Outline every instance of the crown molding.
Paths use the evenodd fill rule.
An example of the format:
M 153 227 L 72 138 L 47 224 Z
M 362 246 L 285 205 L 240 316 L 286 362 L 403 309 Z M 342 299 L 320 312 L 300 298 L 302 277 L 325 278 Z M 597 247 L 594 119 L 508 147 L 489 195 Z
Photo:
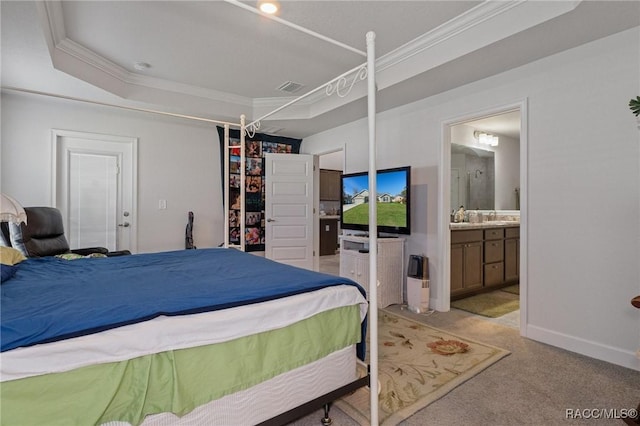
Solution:
M 377 71 L 382 71 L 404 61 L 409 58 L 435 46 L 488 21 L 493 18 L 525 3 L 528 0 L 518 0 L 516 1 L 486 1 L 478 5 L 442 24 L 434 29 L 395 49 L 377 60 L 376 67 Z
M 582 0 L 550 2 L 541 8 L 533 8 L 534 0 L 487 0 L 458 16 L 381 57 L 376 59 L 377 86 L 382 89 L 467 53 L 574 9 Z M 251 108 L 254 116 L 258 110 L 275 109 L 297 97 L 280 97 L 250 98 L 230 93 L 147 76 L 131 72 L 73 41 L 66 36 L 61 0 L 36 1 L 37 9 L 54 67 L 60 70 L 125 98 L 131 93 L 135 93 L 134 87 L 164 91 L 186 96 L 185 100 L 196 98 Z M 300 106 L 282 116 L 315 116 L 366 95 L 363 90 L 356 90 L 352 95 L 336 100 L 326 100 L 327 96 L 324 91 L 319 91 L 296 103 Z M 481 40 L 475 37 L 480 31 L 486 36 Z
M 146 76 L 131 72 L 99 55 L 70 39 L 66 37 L 61 0 L 39 1 L 37 5 L 51 55 L 53 59 L 54 67 L 74 76 L 74 69 L 63 69 L 66 61 L 60 60 L 66 56 L 72 57 L 84 64 L 91 70 L 110 76 L 122 83 L 129 85 L 134 85 L 192 96 L 249 107 L 253 107 L 253 99 L 238 95 L 153 77 Z

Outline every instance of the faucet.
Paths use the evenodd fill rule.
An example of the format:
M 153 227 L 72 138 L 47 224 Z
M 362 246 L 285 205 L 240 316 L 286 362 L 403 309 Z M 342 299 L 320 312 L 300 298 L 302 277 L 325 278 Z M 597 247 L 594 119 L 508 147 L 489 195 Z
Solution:
M 489 216 L 488 219 L 490 221 L 495 221 L 497 217 L 497 215 L 496 210 L 494 210 L 490 212 L 488 216 Z

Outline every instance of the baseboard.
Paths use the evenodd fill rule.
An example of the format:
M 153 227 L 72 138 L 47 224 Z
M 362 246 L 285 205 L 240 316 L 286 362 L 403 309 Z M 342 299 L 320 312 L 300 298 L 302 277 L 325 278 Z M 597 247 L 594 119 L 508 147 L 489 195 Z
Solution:
M 561 333 L 532 325 L 527 325 L 526 330 L 526 337 L 540 342 L 583 355 L 625 367 L 634 370 L 640 371 L 640 360 L 633 351 L 626 350 L 577 337 Z

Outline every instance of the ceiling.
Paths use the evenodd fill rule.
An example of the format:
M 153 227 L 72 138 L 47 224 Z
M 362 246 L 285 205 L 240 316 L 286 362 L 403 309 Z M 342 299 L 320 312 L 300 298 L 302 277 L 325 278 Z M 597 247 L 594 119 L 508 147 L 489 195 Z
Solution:
M 153 109 L 238 122 L 240 114 L 247 114 L 247 122 L 258 118 L 290 100 L 365 62 L 365 57 L 356 51 L 366 51 L 365 33 L 375 30 L 378 112 L 430 96 L 640 24 L 640 2 L 620 1 L 365 1 L 282 1 L 278 17 L 353 48 L 349 50 L 223 1 L 97 1 L 1 2 L 2 88 L 26 89 L 97 101 Z M 263 121 L 261 131 L 300 138 L 366 116 L 365 84 L 361 82 L 346 97 L 326 96 L 319 92 Z M 296 94 L 277 90 L 286 81 L 303 85 Z M 136 61 L 151 65 L 146 69 L 135 69 Z M 244 5 L 255 6 L 255 2 L 245 1 Z

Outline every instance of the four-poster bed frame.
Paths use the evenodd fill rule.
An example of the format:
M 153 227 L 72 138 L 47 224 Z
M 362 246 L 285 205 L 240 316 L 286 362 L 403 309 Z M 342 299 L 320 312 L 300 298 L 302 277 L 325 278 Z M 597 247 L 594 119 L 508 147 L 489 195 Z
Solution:
M 376 188 L 376 133 L 375 32 L 367 32 L 366 37 L 367 50 L 365 54 L 367 62 L 340 75 L 320 86 L 260 117 L 245 125 L 245 115 L 241 116 L 240 125 L 240 200 L 240 245 L 229 244 L 229 224 L 228 220 L 230 207 L 229 192 L 229 175 L 228 171 L 230 154 L 229 133 L 230 123 L 224 124 L 224 157 L 225 171 L 224 175 L 225 223 L 225 247 L 245 248 L 244 228 L 245 224 L 245 136 L 254 136 L 259 129 L 262 121 L 288 107 L 324 89 L 328 97 L 334 93 L 342 97 L 347 96 L 357 81 L 367 79 L 367 103 L 369 158 L 369 188 Z M 368 385 L 370 389 L 370 399 L 371 409 L 370 413 L 371 425 L 378 425 L 378 316 L 377 309 L 370 309 L 368 316 L 370 325 L 368 329 L 370 338 L 368 375 L 295 409 L 276 417 L 265 424 L 282 424 L 300 417 L 300 413 L 304 413 L 324 405 L 325 413 L 323 424 L 330 424 L 329 405 L 334 400 L 363 386 Z M 369 288 L 376 288 L 377 278 L 377 212 L 375 203 L 369 203 L 369 245 L 370 255 Z M 317 33 L 309 31 L 272 16 L 264 14 L 235 0 L 224 0 L 230 3 L 268 17 L 289 26 L 317 37 Z M 372 291 L 369 295 L 370 306 L 377 307 L 377 291 Z M 347 48 L 357 53 L 361 52 L 320 35 L 322 39 Z M 353 76 L 349 83 L 349 76 Z
M 217 124 L 224 126 L 224 159 L 225 169 L 229 167 L 229 128 L 234 127 L 240 129 L 240 146 L 241 166 L 244 171 L 245 157 L 245 136 L 252 137 L 260 127 L 260 122 L 293 104 L 311 95 L 324 89 L 328 96 L 335 94 L 342 97 L 347 96 L 356 82 L 367 79 L 368 115 L 369 171 L 369 188 L 376 188 L 376 132 L 375 35 L 372 31 L 366 34 L 367 52 L 363 52 L 298 26 L 260 12 L 235 0 L 224 0 L 229 3 L 255 12 L 301 31 L 367 57 L 367 62 L 346 72 L 313 90 L 287 103 L 246 125 L 244 114 L 240 119 L 240 123 L 234 123 L 193 116 L 135 107 L 123 106 L 60 95 L 22 89 L 10 88 L 5 89 L 119 108 Z M 378 349 L 377 345 L 378 313 L 376 308 L 369 310 L 368 318 L 370 338 L 368 375 L 270 419 L 262 424 L 269 425 L 283 424 L 294 420 L 304 414 L 324 406 L 325 412 L 324 424 L 331 424 L 328 415 L 330 403 L 338 398 L 364 386 L 370 386 L 371 425 L 378 425 Z M 240 245 L 229 245 L 229 175 L 226 169 L 224 174 L 225 202 L 225 247 L 234 247 L 244 251 L 245 206 L 244 202 L 245 174 L 240 172 L 241 196 L 240 200 L 241 218 L 240 222 L 241 230 Z M 369 231 L 370 245 L 370 279 L 369 288 L 376 288 L 377 276 L 377 233 L 375 227 L 377 220 L 376 203 L 369 203 L 370 227 Z M 369 295 L 370 306 L 377 307 L 377 292 L 373 291 Z M 348 81 L 349 75 L 354 77 Z

